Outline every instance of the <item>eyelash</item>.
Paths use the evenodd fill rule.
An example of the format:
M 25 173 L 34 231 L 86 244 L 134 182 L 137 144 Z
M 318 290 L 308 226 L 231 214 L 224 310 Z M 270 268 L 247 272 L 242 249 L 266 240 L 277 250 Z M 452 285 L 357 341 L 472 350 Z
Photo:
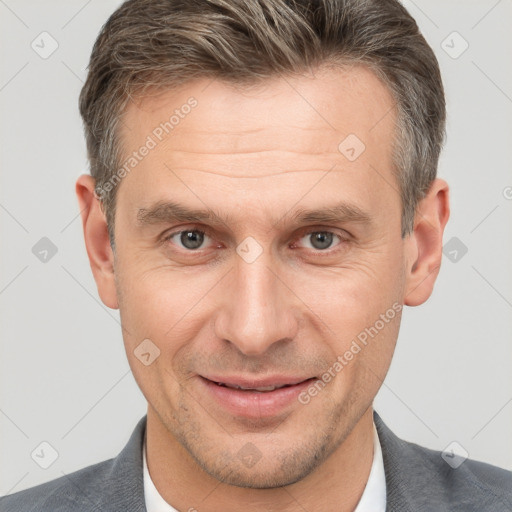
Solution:
M 312 250 L 317 254 L 321 256 L 324 255 L 331 255 L 338 250 L 340 246 L 349 241 L 349 235 L 347 234 L 343 235 L 332 230 L 321 228 L 317 228 L 301 232 L 297 239 L 298 240 L 315 233 L 328 233 L 333 235 L 339 239 L 339 243 L 333 247 L 330 247 L 324 250 L 306 249 L 308 250 Z M 184 228 L 164 236 L 162 242 L 169 242 L 174 236 L 179 235 L 185 232 L 197 232 L 207 236 L 213 240 L 213 237 L 209 231 L 205 229 L 191 228 Z M 199 249 L 193 250 L 179 247 L 179 249 L 191 254 L 199 253 L 204 249 Z

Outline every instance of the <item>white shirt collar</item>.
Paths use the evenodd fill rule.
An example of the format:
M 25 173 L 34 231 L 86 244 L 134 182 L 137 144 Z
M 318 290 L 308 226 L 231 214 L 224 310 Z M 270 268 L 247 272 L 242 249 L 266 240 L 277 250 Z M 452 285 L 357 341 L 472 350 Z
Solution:
M 385 512 L 386 506 L 386 489 L 385 474 L 381 447 L 375 424 L 374 427 L 374 455 L 370 475 L 360 500 L 354 512 Z M 144 442 L 143 451 L 143 474 L 145 501 L 147 512 L 179 512 L 166 502 L 162 497 L 156 488 L 149 474 L 146 457 L 146 448 Z

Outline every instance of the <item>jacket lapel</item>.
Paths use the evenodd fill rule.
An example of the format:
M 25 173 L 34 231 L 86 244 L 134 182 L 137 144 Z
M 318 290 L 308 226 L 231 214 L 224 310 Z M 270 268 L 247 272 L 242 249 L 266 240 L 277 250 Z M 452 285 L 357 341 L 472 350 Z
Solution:
M 374 419 L 381 445 L 385 471 L 387 502 L 386 511 L 391 512 L 416 512 L 426 510 L 432 510 L 432 496 L 438 497 L 447 491 L 440 483 L 443 472 L 442 464 L 436 466 L 432 460 L 426 456 L 423 449 L 416 445 L 399 439 L 384 423 L 378 414 L 374 410 Z
M 108 486 L 101 495 L 101 498 L 96 507 L 97 511 L 120 512 L 146 512 L 144 493 L 142 450 L 147 416 L 144 416 L 138 423 L 126 445 L 117 457 L 113 459 L 109 474 L 105 475 Z

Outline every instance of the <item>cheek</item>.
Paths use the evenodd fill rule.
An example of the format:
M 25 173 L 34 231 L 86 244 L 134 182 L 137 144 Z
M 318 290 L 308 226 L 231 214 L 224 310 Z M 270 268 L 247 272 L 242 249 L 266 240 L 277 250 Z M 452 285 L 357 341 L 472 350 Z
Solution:
M 371 381 L 377 389 L 389 366 L 399 331 L 404 283 L 404 274 L 401 268 L 401 261 L 396 249 L 386 251 L 374 252 L 372 257 L 354 259 L 347 267 L 328 270 L 323 269 L 307 274 L 296 274 L 290 282 L 294 283 L 293 288 L 311 312 L 306 312 L 311 323 L 316 322 L 316 331 L 325 333 L 333 363 L 340 357 L 341 370 L 338 364 L 338 373 L 343 373 L 343 379 L 336 379 L 341 387 L 348 389 Z
M 119 267 L 118 285 L 122 290 L 123 299 L 120 305 L 125 349 L 134 377 L 147 400 L 157 409 L 173 409 L 169 403 L 162 403 L 170 396 L 181 396 L 180 382 L 187 376 L 180 369 L 173 366 L 182 359 L 180 355 L 198 335 L 204 323 L 204 307 L 207 303 L 207 293 L 212 285 L 197 279 L 193 282 L 190 277 L 166 268 L 156 268 L 140 272 L 133 266 L 124 265 Z
M 199 275 L 163 266 L 140 270 L 135 266 L 125 265 L 118 268 L 119 276 L 118 283 L 123 299 L 120 303 L 120 310 L 123 321 L 123 326 L 126 330 L 131 344 L 146 338 L 154 340 L 162 351 L 177 351 L 180 345 L 191 339 L 199 328 L 198 319 L 203 319 L 206 308 L 211 307 L 211 292 L 222 276 L 215 272 L 207 271 Z
M 353 328 L 363 328 L 371 324 L 395 302 L 400 300 L 402 291 L 404 287 L 404 274 L 399 261 L 393 256 L 383 253 L 374 258 L 368 257 L 355 260 L 339 268 L 327 269 L 317 269 L 307 272 L 298 272 L 288 278 L 293 290 L 330 328 L 338 327 L 337 335 L 349 329 L 353 335 Z

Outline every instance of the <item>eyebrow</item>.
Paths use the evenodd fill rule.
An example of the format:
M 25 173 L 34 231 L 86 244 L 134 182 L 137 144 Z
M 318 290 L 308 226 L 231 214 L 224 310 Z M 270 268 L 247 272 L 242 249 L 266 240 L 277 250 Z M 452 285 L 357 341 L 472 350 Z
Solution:
M 365 224 L 372 224 L 372 216 L 357 205 L 342 202 L 332 206 L 319 209 L 298 209 L 291 217 L 293 221 L 300 223 L 328 223 L 351 222 L 355 222 Z
M 189 222 L 191 223 L 204 221 L 206 220 L 215 222 L 217 224 L 225 224 L 225 221 L 211 209 L 206 209 L 202 210 L 189 208 L 181 204 L 172 202 L 159 202 L 148 208 L 140 208 L 137 213 L 137 223 L 139 227 L 156 224 L 178 222 Z
M 137 213 L 137 225 L 141 227 L 158 224 L 180 222 L 193 223 L 205 221 L 209 221 L 219 225 L 222 224 L 227 225 L 231 222 L 229 218 L 223 218 L 211 209 L 192 209 L 179 203 L 170 201 L 171 202 L 159 202 L 147 208 L 140 208 Z M 343 202 L 331 206 L 317 209 L 308 209 L 300 208 L 292 213 L 288 213 L 273 223 L 273 225 L 282 224 L 288 220 L 296 224 L 356 222 L 363 224 L 371 224 L 373 220 L 371 215 L 356 205 Z

